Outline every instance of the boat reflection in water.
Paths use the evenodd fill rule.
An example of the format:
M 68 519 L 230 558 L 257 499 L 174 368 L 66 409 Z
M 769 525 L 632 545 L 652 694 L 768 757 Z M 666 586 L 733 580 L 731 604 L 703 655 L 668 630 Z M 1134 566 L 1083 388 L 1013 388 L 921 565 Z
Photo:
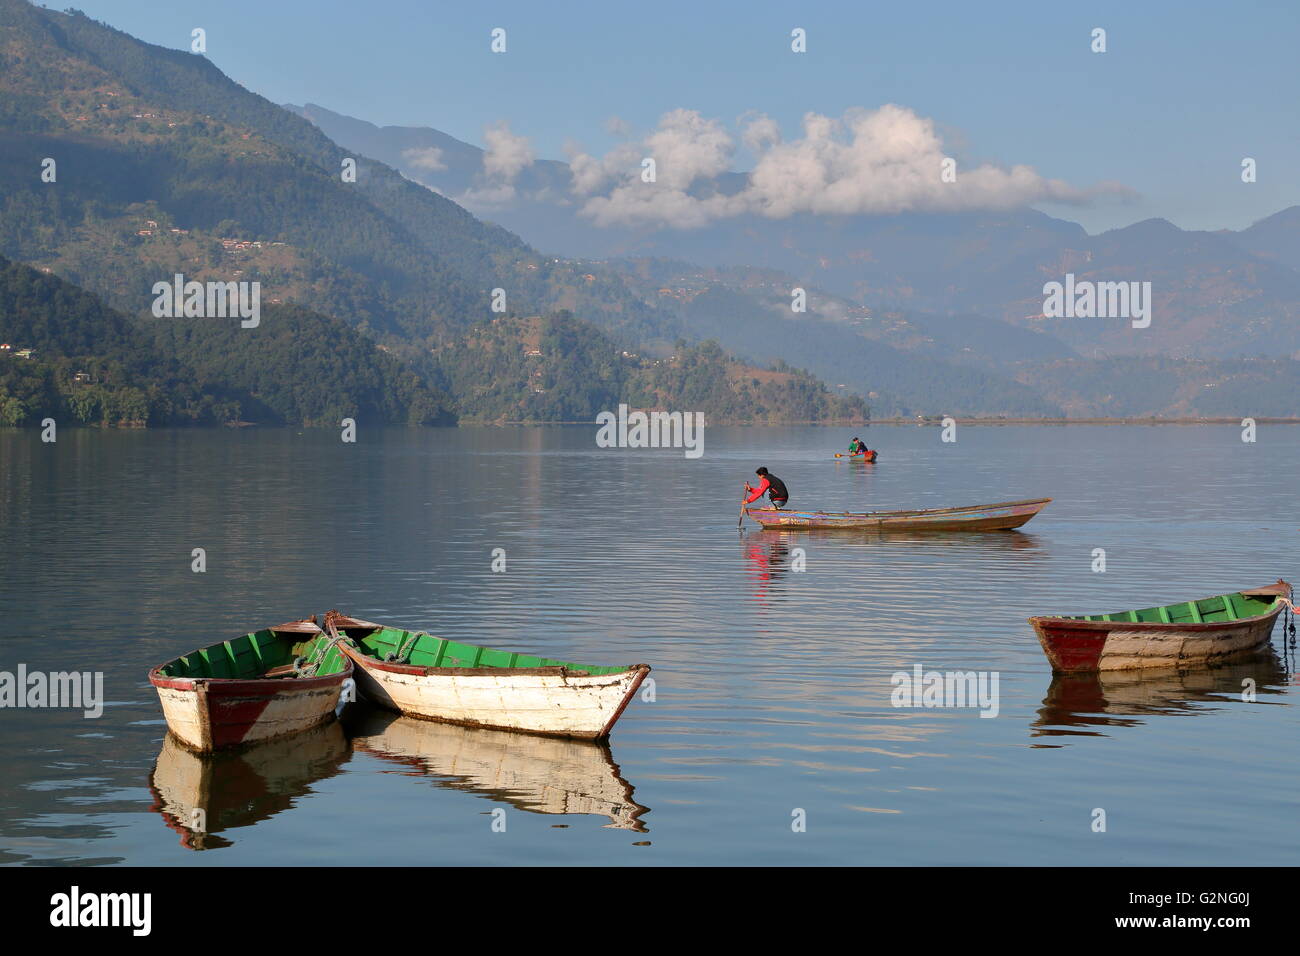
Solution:
M 784 575 L 791 569 L 791 551 L 790 536 L 771 532 L 759 532 L 742 537 L 741 541 L 747 568 L 747 577 L 753 589 L 753 596 L 761 606 L 767 607 L 770 597 L 781 594 Z
M 633 800 L 634 789 L 621 775 L 606 743 L 472 728 L 407 717 L 378 709 L 349 707 L 343 718 L 354 749 L 407 767 L 412 774 L 430 776 L 436 785 L 479 795 L 507 803 L 519 809 L 546 814 L 591 814 L 609 817 L 609 827 L 647 832 L 639 817 L 649 810 Z
M 308 731 L 230 753 L 200 754 L 188 749 L 168 732 L 149 782 L 153 800 L 152 810 L 161 814 L 167 826 L 179 833 L 181 845 L 192 850 L 214 849 L 233 845 L 223 832 L 255 824 L 293 806 L 297 799 L 311 792 L 313 784 L 338 773 L 349 754 L 348 741 L 339 723 L 334 720 Z
M 1201 667 L 1180 671 L 1174 669 L 1113 671 L 1058 675 L 1054 677 L 1032 728 L 1032 736 L 1107 736 L 1100 728 L 1141 726 L 1148 716 L 1205 714 L 1216 709 L 1213 705 L 1243 700 L 1242 693 L 1250 689 L 1258 700 L 1287 693 L 1288 673 L 1274 651 L 1268 647 L 1257 656 L 1216 667 Z
M 888 548 L 910 551 L 920 548 L 931 548 L 947 552 L 960 549 L 971 552 L 981 551 L 998 552 L 1020 551 L 1045 556 L 1040 536 L 1017 530 L 967 532 L 959 535 L 939 532 L 906 531 L 887 534 L 864 534 L 846 535 L 841 529 L 770 527 L 749 531 L 745 537 L 758 542 L 782 542 L 787 546 L 818 542 L 848 543 L 857 546 Z

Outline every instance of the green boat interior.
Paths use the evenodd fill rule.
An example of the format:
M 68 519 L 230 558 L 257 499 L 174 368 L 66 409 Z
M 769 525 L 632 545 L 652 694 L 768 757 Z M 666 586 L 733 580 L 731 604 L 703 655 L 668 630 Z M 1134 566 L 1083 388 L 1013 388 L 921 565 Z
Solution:
M 346 668 L 346 657 L 329 640 L 325 634 L 309 635 L 265 629 L 227 641 L 215 644 L 169 662 L 160 669 L 162 676 L 174 678 L 247 679 L 305 676 L 321 677 L 338 673 Z M 303 667 L 319 661 L 319 666 L 304 671 Z
M 344 632 L 364 654 L 382 661 L 394 661 L 419 667 L 442 668 L 525 668 L 558 667 L 583 671 L 593 675 L 607 675 L 626 670 L 626 666 L 591 666 L 459 643 L 420 632 L 411 632 L 393 628 L 383 627 L 376 630 L 368 629 L 345 628 Z
M 1238 592 L 1194 601 L 1149 608 L 1095 615 L 1062 615 L 1063 619 L 1101 622 L 1190 624 L 1228 622 L 1265 614 L 1276 606 L 1277 598 L 1270 595 L 1248 595 Z

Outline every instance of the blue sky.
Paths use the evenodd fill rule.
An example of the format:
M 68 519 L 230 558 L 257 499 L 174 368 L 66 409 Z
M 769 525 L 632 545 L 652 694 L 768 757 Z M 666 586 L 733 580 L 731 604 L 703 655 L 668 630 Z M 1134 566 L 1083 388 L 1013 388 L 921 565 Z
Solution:
M 531 140 L 537 157 L 561 158 L 568 140 L 600 153 L 615 143 L 605 125 L 615 115 L 639 130 L 650 130 L 666 111 L 686 107 L 730 125 L 749 111 L 765 112 L 792 136 L 808 110 L 838 117 L 846 108 L 896 103 L 934 120 L 962 167 L 984 162 L 1031 165 L 1039 174 L 1081 187 L 1112 180 L 1136 190 L 1137 200 L 1102 199 L 1087 207 L 1039 206 L 1096 232 L 1159 215 L 1187 229 L 1238 228 L 1300 201 L 1300 126 L 1298 121 L 1300 5 L 1279 3 L 1006 3 L 990 7 L 966 3 L 567 3 L 434 3 L 415 0 L 278 0 L 78 0 L 83 12 L 152 43 L 187 49 L 192 27 L 206 29 L 209 58 L 237 82 L 277 102 L 311 102 L 382 125 L 428 125 L 481 146 L 485 125 L 501 121 Z M 489 33 L 495 26 L 507 29 L 508 53 L 489 52 Z M 1239 179 L 1242 157 L 1258 161 L 1258 182 L 1247 185 Z M 808 53 L 790 53 L 791 28 L 807 29 Z M 1089 49 L 1092 28 L 1106 28 L 1108 52 L 1098 55 Z

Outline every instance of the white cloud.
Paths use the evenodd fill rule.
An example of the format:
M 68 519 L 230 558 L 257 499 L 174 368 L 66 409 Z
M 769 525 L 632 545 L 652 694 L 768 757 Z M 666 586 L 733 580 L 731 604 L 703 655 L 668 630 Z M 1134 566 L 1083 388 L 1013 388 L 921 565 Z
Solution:
M 530 142 L 527 137 L 513 134 L 506 123 L 502 122 L 484 129 L 486 148 L 483 158 L 484 173 L 489 177 L 503 183 L 510 183 L 526 168 L 534 162 L 534 156 Z
M 725 214 L 726 197 L 695 198 L 687 192 L 694 182 L 709 180 L 729 170 L 735 144 L 721 123 L 692 110 L 678 109 L 663 115 L 657 129 L 639 143 L 621 144 L 601 159 L 571 150 L 569 157 L 575 194 L 588 197 L 581 211 L 600 225 L 651 223 L 683 228 L 697 228 Z M 655 163 L 655 183 L 642 182 L 642 161 L 651 157 Z M 611 181 L 615 184 L 606 195 L 591 195 Z
M 572 179 L 572 191 L 579 196 L 590 195 L 604 188 L 609 182 L 635 174 L 639 177 L 641 160 L 646 153 L 637 143 L 622 143 L 603 157 L 594 157 L 584 152 L 575 144 L 569 143 L 564 147 Z
M 646 155 L 654 158 L 657 166 L 658 183 L 672 189 L 685 189 L 698 179 L 714 177 L 729 170 L 735 143 L 719 121 L 706 119 L 695 110 L 677 109 L 661 117 L 658 129 L 645 138 Z
M 742 118 L 744 125 L 742 140 L 749 149 L 756 153 L 760 153 L 774 145 L 780 143 L 782 139 L 779 127 L 775 120 L 763 114 L 756 114 L 751 116 Z
M 1111 183 L 1083 190 L 1060 180 L 1045 178 L 1027 165 L 957 167 L 956 182 L 943 182 L 940 171 L 947 154 L 933 121 L 895 104 L 873 110 L 851 109 L 838 119 L 808 112 L 799 138 L 783 140 L 777 123 L 761 113 L 743 118 L 740 139 L 757 157 L 745 188 L 728 197 L 709 190 L 708 181 L 729 170 L 737 144 L 720 122 L 683 108 L 664 114 L 655 130 L 640 141 L 622 144 L 603 157 L 590 156 L 574 146 L 569 152 L 574 194 L 583 198 L 582 213 L 600 225 L 657 225 L 683 229 L 696 228 L 718 219 L 749 214 L 781 219 L 801 213 L 840 215 L 881 215 L 908 212 L 945 212 L 1017 208 L 1044 201 L 1084 203 L 1099 195 L 1131 192 Z M 640 157 L 655 157 L 658 182 L 649 185 L 640 181 Z
M 405 163 L 417 169 L 433 172 L 442 171 L 447 168 L 442 158 L 443 150 L 437 147 L 411 147 L 401 151 L 400 155 Z
M 454 197 L 455 201 L 471 209 L 484 212 L 495 211 L 513 204 L 517 196 L 516 188 L 509 184 L 497 184 L 476 188 L 471 188 Z

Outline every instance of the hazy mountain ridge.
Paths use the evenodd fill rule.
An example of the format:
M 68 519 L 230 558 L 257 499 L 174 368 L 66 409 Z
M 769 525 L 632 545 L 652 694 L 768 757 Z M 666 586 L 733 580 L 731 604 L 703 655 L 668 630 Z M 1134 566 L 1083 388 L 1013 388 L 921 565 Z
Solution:
M 243 89 L 201 56 L 148 45 L 78 14 L 58 14 L 14 0 L 0 2 L 0 251 L 73 280 L 132 315 L 148 308 L 153 282 L 182 271 L 187 278 L 260 280 L 265 302 L 329 314 L 383 343 L 390 356 L 432 377 L 431 351 L 463 343 L 480 323 L 500 318 L 488 308 L 494 288 L 505 290 L 511 315 L 569 310 L 609 335 L 620 348 L 662 358 L 681 340 L 713 340 L 755 368 L 785 361 L 824 378 L 836 394 L 858 391 L 881 414 L 989 414 L 1050 416 L 1107 403 L 1109 393 L 1088 394 L 1085 377 L 1068 377 L 1080 391 L 1062 390 L 1041 368 L 1085 366 L 1095 352 L 1209 357 L 1187 375 L 1236 375 L 1207 359 L 1290 353 L 1296 278 L 1284 240 L 1294 216 L 1238 234 L 1188 233 L 1158 225 L 1089 238 L 1079 226 L 1036 213 L 736 220 L 694 231 L 596 230 L 563 194 L 566 164 L 542 160 L 522 170 L 514 185 L 544 198 L 520 208 L 554 236 L 572 228 L 595 254 L 582 259 L 540 254 L 507 229 L 484 222 L 413 178 L 453 195 L 489 192 L 481 150 L 431 130 L 375 127 L 309 106 L 300 111 L 317 123 L 343 123 L 367 144 L 337 143 L 311 122 Z M 1041 285 L 1070 269 L 1083 278 L 1131 266 L 1143 244 L 1162 237 L 1171 251 L 1158 276 L 1157 308 L 1215 300 L 1191 318 L 1166 325 L 1160 311 L 1144 339 L 1123 320 L 1041 320 Z M 675 260 L 662 270 L 615 254 L 656 249 Z M 32 156 L 58 157 L 58 182 L 41 183 Z M 791 313 L 789 293 L 796 283 L 809 291 L 808 312 Z M 731 173 L 706 187 L 734 192 L 745 178 Z M 345 183 L 339 172 L 345 159 L 357 160 L 357 182 Z M 698 273 L 706 278 L 683 296 L 675 283 Z M 1286 382 L 1286 366 L 1268 365 L 1256 372 Z M 1146 407 L 1163 391 L 1126 399 Z M 402 174 L 380 161 L 396 150 Z M 507 226 L 513 212 L 492 215 Z
M 539 247 L 570 255 L 646 258 L 669 257 L 709 268 L 779 270 L 801 285 L 812 285 L 876 311 L 901 310 L 952 316 L 977 314 L 1048 333 L 1082 354 L 1141 355 L 1213 359 L 1265 355 L 1300 357 L 1300 206 L 1292 207 L 1238 232 L 1187 232 L 1156 218 L 1090 237 L 1080 226 L 1029 209 L 1004 213 L 908 214 L 893 216 L 798 216 L 770 221 L 747 217 L 684 230 L 601 228 L 580 216 L 578 204 L 563 189 L 562 164 L 546 160 L 543 192 L 530 191 L 532 166 L 520 173 L 515 205 L 492 210 L 492 216 Z M 1043 284 L 1061 280 L 1068 271 L 1079 280 L 1152 282 L 1156 312 L 1150 328 L 1135 330 L 1127 321 L 1042 318 Z M 332 135 L 369 144 L 406 172 L 403 148 L 436 132 L 417 128 L 377 127 L 310 105 L 298 109 Z M 481 150 L 438 133 L 455 162 L 444 171 L 424 170 L 419 180 L 452 196 L 469 190 L 484 157 Z M 738 173 L 710 188 L 735 192 Z

